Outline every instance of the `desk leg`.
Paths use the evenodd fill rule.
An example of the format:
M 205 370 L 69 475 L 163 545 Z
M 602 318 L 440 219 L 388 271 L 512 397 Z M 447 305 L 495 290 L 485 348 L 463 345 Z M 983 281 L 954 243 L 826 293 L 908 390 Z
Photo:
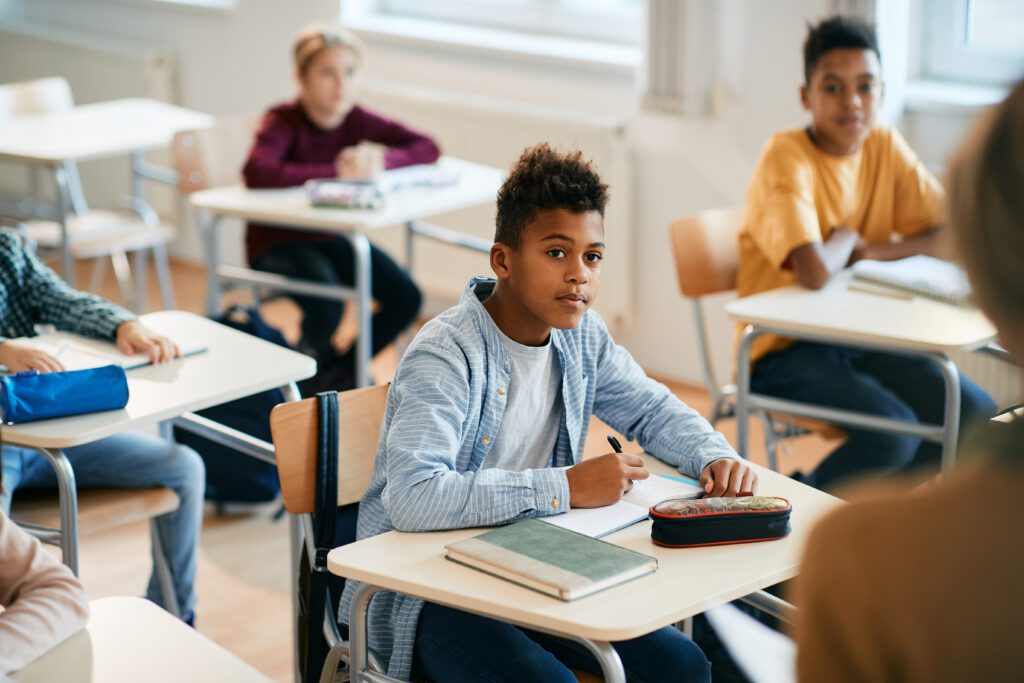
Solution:
M 371 598 L 382 589 L 366 583 L 361 583 L 354 595 L 350 607 L 349 624 L 350 670 L 352 683 L 373 683 L 377 681 L 383 681 L 394 680 L 372 672 L 369 666 L 369 651 L 367 631 L 367 622 L 368 610 Z
M 738 349 L 737 362 L 736 416 L 737 422 L 737 452 L 743 458 L 749 458 L 749 406 L 750 384 L 750 354 L 753 341 L 762 334 L 761 330 L 749 324 L 744 330 Z
M 69 176 L 65 165 L 54 166 L 53 172 L 55 183 L 57 187 L 57 218 L 61 233 L 62 271 L 63 279 L 74 287 L 74 264 L 70 248 L 70 242 L 68 232 L 68 221 L 70 213 L 71 201 L 69 186 Z
M 372 354 L 372 309 L 370 245 L 366 237 L 358 233 L 348 233 L 347 235 L 352 244 L 355 264 L 354 285 L 359 312 L 359 330 L 356 345 L 356 387 L 370 386 L 372 382 L 369 373 Z
M 944 355 L 928 356 L 938 367 L 944 379 L 946 396 L 943 426 L 942 457 L 942 469 L 943 475 L 949 473 L 953 466 L 957 451 L 959 431 L 960 409 L 960 379 L 958 370 L 954 362 L 948 357 Z
M 407 273 L 410 277 L 412 276 L 414 257 L 414 239 L 415 235 L 414 226 L 414 221 L 409 221 L 406 223 L 405 246 L 405 266 Z
M 617 652 L 609 642 L 593 641 L 588 639 L 562 635 L 566 637 L 571 638 L 584 645 L 597 660 L 602 670 L 602 676 L 604 683 L 626 683 L 624 668 Z
M 72 466 L 60 449 L 40 449 L 41 453 L 47 458 L 54 470 L 58 484 L 60 516 L 60 530 L 63 561 L 77 577 L 78 574 L 78 562 L 77 493 L 75 477 Z
M 217 270 L 220 260 L 217 229 L 220 220 L 220 216 L 213 215 L 203 209 L 197 209 L 195 213 L 196 222 L 203 240 L 206 260 L 207 282 L 206 313 L 210 316 L 216 316 L 220 313 L 221 285 Z

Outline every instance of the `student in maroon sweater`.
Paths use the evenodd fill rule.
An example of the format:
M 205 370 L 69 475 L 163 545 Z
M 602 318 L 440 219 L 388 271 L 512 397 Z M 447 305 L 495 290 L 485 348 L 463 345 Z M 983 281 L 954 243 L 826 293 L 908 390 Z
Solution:
M 271 108 L 264 119 L 244 169 L 245 184 L 253 188 L 291 187 L 315 178 L 366 179 L 385 169 L 436 161 L 440 150 L 431 138 L 354 104 L 363 57 L 362 45 L 352 33 L 340 28 L 314 27 L 301 30 L 293 47 L 299 93 L 297 100 Z M 330 233 L 297 231 L 250 223 L 246 235 L 247 256 L 252 268 L 323 283 L 352 285 L 354 281 L 354 256 L 348 239 Z M 421 295 L 415 284 L 385 253 L 371 246 L 372 296 L 378 307 L 372 318 L 373 355 L 377 353 L 411 323 L 421 306 Z M 354 358 L 347 339 L 338 331 L 345 303 L 335 300 L 296 296 L 295 301 L 303 309 L 302 348 L 319 360 L 322 375 L 331 367 L 334 386 L 319 386 L 314 388 L 344 388 L 354 375 Z

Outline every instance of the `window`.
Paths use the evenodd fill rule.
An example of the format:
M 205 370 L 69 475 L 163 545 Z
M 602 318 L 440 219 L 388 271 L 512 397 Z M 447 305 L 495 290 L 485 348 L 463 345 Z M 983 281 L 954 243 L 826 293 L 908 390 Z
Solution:
M 924 46 L 923 65 L 926 77 L 981 83 L 1009 83 L 1024 75 L 1024 3 L 1020 0 L 924 0 L 924 8 L 928 29 Z
M 425 19 L 518 32 L 606 42 L 639 47 L 642 21 L 642 0 L 447 0 L 443 2 L 425 2 L 421 0 L 379 0 L 378 12 L 382 15 Z

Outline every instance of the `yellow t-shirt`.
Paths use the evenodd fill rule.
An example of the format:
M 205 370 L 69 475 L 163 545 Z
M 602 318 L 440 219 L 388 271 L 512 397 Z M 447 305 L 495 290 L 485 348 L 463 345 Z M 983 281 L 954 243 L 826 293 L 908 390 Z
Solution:
M 827 154 L 814 145 L 805 129 L 786 130 L 772 137 L 764 149 L 748 191 L 744 220 L 739 239 L 738 295 L 744 297 L 797 282 L 795 272 L 783 266 L 792 252 L 802 245 L 825 241 L 834 227 L 846 227 L 857 231 L 868 244 L 887 244 L 897 236 L 907 237 L 940 224 L 943 192 L 935 177 L 925 168 L 899 133 L 891 128 L 876 125 L 856 154 L 841 156 Z M 769 352 L 784 349 L 791 341 L 766 334 L 755 341 L 751 356 L 754 361 Z

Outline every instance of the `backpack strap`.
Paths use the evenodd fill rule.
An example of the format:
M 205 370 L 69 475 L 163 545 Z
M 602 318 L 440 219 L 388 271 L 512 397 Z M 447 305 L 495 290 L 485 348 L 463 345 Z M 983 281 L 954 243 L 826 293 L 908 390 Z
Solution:
M 308 682 L 318 681 L 327 654 L 322 632 L 326 609 L 329 603 L 329 575 L 327 565 L 327 556 L 333 546 L 337 511 L 338 450 L 338 414 L 337 391 L 317 393 L 318 423 L 315 512 L 313 518 L 315 558 L 310 577 L 309 609 L 307 626 L 309 630 L 308 635 L 304 680 Z

